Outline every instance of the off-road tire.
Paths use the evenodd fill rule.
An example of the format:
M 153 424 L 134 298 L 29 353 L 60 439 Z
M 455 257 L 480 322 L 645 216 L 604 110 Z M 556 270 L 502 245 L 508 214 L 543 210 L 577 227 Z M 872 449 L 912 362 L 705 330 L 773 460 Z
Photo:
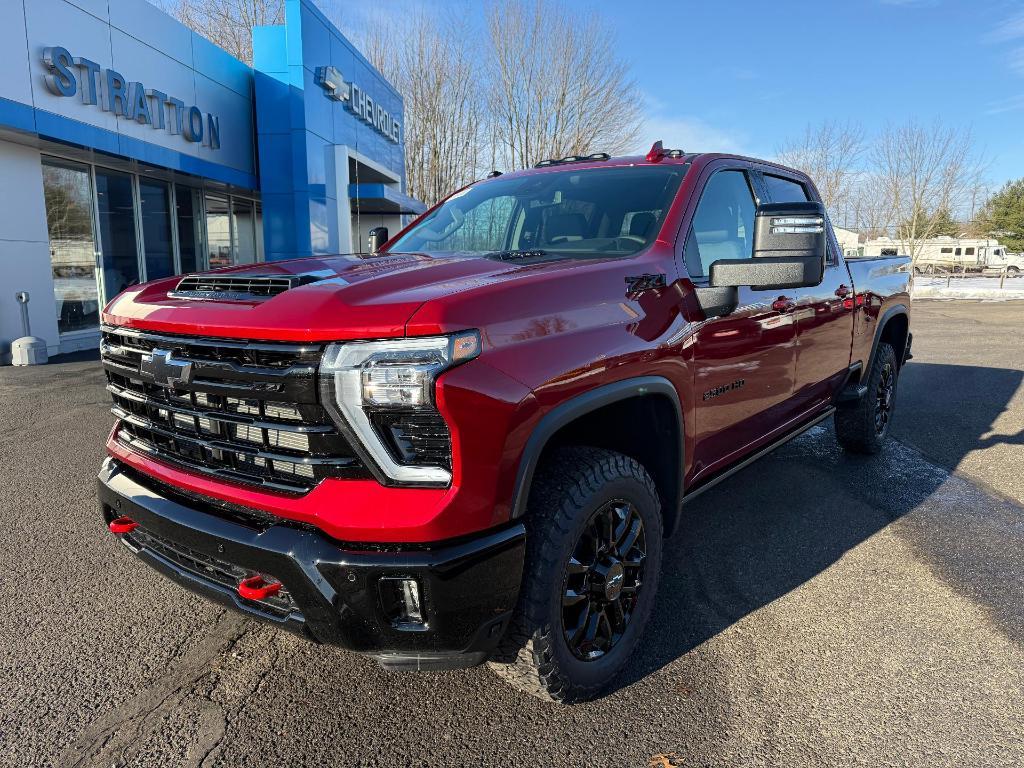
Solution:
M 888 435 L 895 406 L 899 369 L 896 354 L 892 346 L 880 341 L 866 382 L 867 392 L 857 403 L 838 408 L 834 417 L 836 436 L 841 447 L 848 452 L 862 454 L 876 454 L 881 450 Z M 880 432 L 877 420 L 880 398 L 884 393 L 886 378 L 891 375 L 888 416 Z
M 620 672 L 632 654 L 651 613 L 660 574 L 663 540 L 661 507 L 656 486 L 644 467 L 632 458 L 608 450 L 580 447 L 557 448 L 537 469 L 531 490 L 526 518 L 527 549 L 522 588 L 511 624 L 488 666 L 514 687 L 544 700 L 568 703 L 594 698 Z M 562 629 L 562 603 L 566 566 L 581 536 L 598 510 L 620 499 L 630 503 L 643 523 L 646 551 L 642 582 L 625 630 L 604 657 L 584 661 L 574 655 Z

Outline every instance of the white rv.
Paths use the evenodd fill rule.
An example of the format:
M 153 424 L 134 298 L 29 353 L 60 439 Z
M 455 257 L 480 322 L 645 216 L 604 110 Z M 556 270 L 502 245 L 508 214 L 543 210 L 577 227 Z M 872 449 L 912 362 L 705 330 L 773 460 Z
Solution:
M 1005 266 L 1008 276 L 1016 276 L 1024 272 L 1024 259 L 1019 255 L 1009 254 L 1006 248 L 995 239 L 975 238 L 957 238 L 941 235 L 918 244 L 918 256 L 915 262 L 915 273 L 931 273 L 937 271 L 965 271 L 969 272 L 1002 271 Z M 864 244 L 865 256 L 879 256 L 905 254 L 910 252 L 909 243 L 884 237 L 871 240 Z

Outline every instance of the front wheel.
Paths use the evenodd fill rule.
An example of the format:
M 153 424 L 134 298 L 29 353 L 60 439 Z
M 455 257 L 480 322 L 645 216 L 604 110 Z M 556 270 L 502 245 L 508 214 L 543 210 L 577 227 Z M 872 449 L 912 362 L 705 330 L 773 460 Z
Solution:
M 660 574 L 663 534 L 659 497 L 653 481 L 642 466 L 633 459 L 611 451 L 591 448 L 562 448 L 552 454 L 538 470 L 531 493 L 527 521 L 527 558 L 519 601 L 509 629 L 490 666 L 501 677 L 520 690 L 549 701 L 573 702 L 593 698 L 620 672 L 636 646 L 652 609 Z
M 880 342 L 866 381 L 867 393 L 854 405 L 835 411 L 835 428 L 838 441 L 845 450 L 855 453 L 874 454 L 880 451 L 888 434 L 894 412 L 899 369 L 894 348 L 888 343 Z

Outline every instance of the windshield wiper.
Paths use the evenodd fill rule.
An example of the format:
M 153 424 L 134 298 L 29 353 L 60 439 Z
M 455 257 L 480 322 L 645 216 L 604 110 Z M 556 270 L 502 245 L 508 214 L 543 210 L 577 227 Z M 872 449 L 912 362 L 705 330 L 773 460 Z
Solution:
M 530 250 L 516 250 L 498 251 L 485 254 L 485 258 L 493 258 L 501 260 L 515 260 L 539 257 L 543 257 L 548 255 L 546 251 L 538 249 Z

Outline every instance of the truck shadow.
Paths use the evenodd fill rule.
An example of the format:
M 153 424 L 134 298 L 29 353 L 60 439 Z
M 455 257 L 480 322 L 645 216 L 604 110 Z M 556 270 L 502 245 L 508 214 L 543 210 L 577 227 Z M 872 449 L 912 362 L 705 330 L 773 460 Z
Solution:
M 992 436 L 993 424 L 1024 382 L 1024 372 L 1005 369 L 910 363 L 901 378 L 895 437 L 879 457 L 851 456 L 838 449 L 830 419 L 685 506 L 676 535 L 667 543 L 658 597 L 650 625 L 637 652 L 614 688 L 622 688 L 666 666 L 745 617 L 813 579 L 856 546 L 904 516 L 911 545 L 953 587 L 980 603 L 1011 636 L 1024 637 L 1024 601 L 1018 557 L 1024 507 L 949 474 L 969 452 L 999 443 L 1024 444 L 1024 433 Z M 996 537 L 1017 535 L 1017 546 L 1004 538 L 991 545 L 985 535 L 964 536 L 964 526 L 1003 526 Z M 930 446 L 926 456 L 906 443 Z

